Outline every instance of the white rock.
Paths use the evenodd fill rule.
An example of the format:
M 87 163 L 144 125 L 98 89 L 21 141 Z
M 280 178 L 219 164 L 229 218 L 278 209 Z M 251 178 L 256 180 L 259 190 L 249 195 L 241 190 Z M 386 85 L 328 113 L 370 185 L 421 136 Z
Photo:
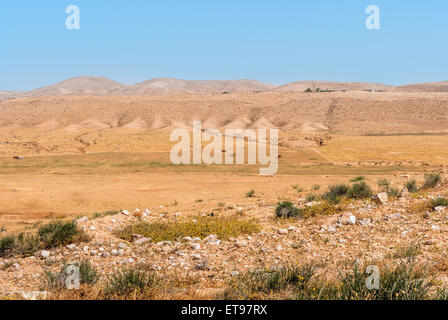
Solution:
M 216 234 L 212 234 L 208 236 L 203 239 L 204 242 L 206 243 L 213 242 L 217 240 L 217 236 Z
M 82 217 L 76 220 L 76 223 L 80 224 L 81 223 L 85 222 L 89 220 L 89 218 L 85 216 Z
M 433 209 L 437 212 L 442 212 L 447 208 L 444 206 L 438 206 Z
M 126 216 L 129 216 L 130 214 L 131 213 L 127 210 L 123 210 L 121 213 Z
M 201 247 L 202 246 L 198 243 L 191 243 L 191 247 L 195 250 L 199 250 Z
M 46 250 L 42 250 L 40 254 L 43 258 L 48 258 L 51 254 L 52 253 Z
M 140 238 L 134 241 L 134 243 L 138 245 L 140 245 L 148 242 L 152 240 L 149 238 Z
M 93 226 L 91 226 L 90 229 L 92 231 L 94 231 L 96 228 Z
M 288 230 L 286 229 L 279 229 L 277 230 L 279 234 L 288 234 Z
M 377 194 L 378 195 L 372 197 L 372 201 L 379 204 L 387 204 L 388 202 L 388 197 L 386 192 L 384 192 Z
M 336 228 L 332 226 L 330 226 L 327 231 L 330 233 L 335 233 L 336 232 Z
M 432 225 L 431 228 L 432 230 L 436 231 L 440 230 L 440 227 L 437 225 Z
M 118 244 L 118 248 L 123 249 L 125 249 L 129 247 L 124 243 L 122 242 Z
M 37 291 L 33 292 L 20 292 L 20 296 L 21 295 L 23 299 L 28 300 L 43 300 L 47 299 L 48 293 L 45 291 Z

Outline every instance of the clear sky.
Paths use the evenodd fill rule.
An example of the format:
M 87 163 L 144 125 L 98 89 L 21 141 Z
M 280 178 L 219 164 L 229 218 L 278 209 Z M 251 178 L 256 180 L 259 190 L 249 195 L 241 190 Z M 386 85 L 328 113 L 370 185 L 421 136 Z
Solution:
M 0 2 L 0 90 L 29 90 L 80 75 L 104 76 L 128 85 L 156 77 L 173 77 L 185 79 L 227 79 L 250 78 L 275 84 L 301 80 L 373 81 L 395 85 L 407 83 L 448 80 L 448 0 L 242 0 L 52 0 L 5 0 Z M 380 7 L 380 30 L 369 30 L 365 27 L 366 7 L 372 4 Z M 66 7 L 72 4 L 80 7 L 80 30 L 66 30 Z

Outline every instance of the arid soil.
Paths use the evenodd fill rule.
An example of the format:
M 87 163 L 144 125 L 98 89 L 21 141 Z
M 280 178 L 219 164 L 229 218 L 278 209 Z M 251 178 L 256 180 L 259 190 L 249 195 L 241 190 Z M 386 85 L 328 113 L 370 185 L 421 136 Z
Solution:
M 0 101 L 0 226 L 3 236 L 21 231 L 34 232 L 39 225 L 57 219 L 76 219 L 85 215 L 90 219 L 79 224 L 93 237 L 90 242 L 52 249 L 46 259 L 38 252 L 32 257 L 0 258 L 0 294 L 14 298 L 20 292 L 42 291 L 42 275 L 46 269 L 58 270 L 63 263 L 88 258 L 104 277 L 116 268 L 141 264 L 158 272 L 161 278 L 177 280 L 174 289 L 159 293 L 158 298 L 218 298 L 231 278 L 248 270 L 290 263 L 315 261 L 323 266 L 319 272 L 334 275 L 345 262 L 358 258 L 364 261 L 394 261 L 393 254 L 398 248 L 416 241 L 423 246 L 418 261 L 431 263 L 438 280 L 446 281 L 446 211 L 432 212 L 429 216 L 414 209 L 416 205 L 439 195 L 446 196 L 446 184 L 405 198 L 393 199 L 387 204 L 377 205 L 368 200 L 352 202 L 342 214 L 299 220 L 277 220 L 274 213 L 277 202 L 286 200 L 304 207 L 308 193 L 322 194 L 331 185 L 363 174 L 377 193 L 376 181 L 380 178 L 390 179 L 395 187 L 401 190 L 408 178 L 416 178 L 420 184 L 425 172 L 448 173 L 447 129 L 448 119 L 448 93 L 373 92 L 293 93 L 272 91 L 263 93 L 191 94 L 152 96 L 64 96 L 19 98 Z M 204 128 L 276 128 L 280 130 L 278 174 L 272 177 L 258 176 L 258 165 L 221 166 L 217 165 L 173 166 L 168 158 L 172 144 L 168 138 L 174 128 L 191 128 L 193 120 L 201 120 Z M 169 244 L 146 243 L 141 245 L 120 240 L 113 231 L 136 221 L 136 217 L 120 214 L 93 219 L 93 213 L 114 210 L 137 210 L 150 209 L 147 221 L 173 221 L 213 214 L 254 219 L 261 227 L 262 232 L 212 244 L 201 239 L 199 248 L 188 241 Z M 352 214 L 356 217 L 356 224 L 345 224 L 343 220 Z M 255 190 L 255 198 L 246 198 L 246 192 Z M 114 255 L 119 245 L 124 250 Z

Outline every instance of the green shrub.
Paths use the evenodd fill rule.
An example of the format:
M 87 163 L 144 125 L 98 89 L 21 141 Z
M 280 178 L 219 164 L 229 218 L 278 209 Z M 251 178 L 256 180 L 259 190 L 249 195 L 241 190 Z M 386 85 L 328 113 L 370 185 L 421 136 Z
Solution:
M 368 186 L 366 182 L 362 181 L 354 184 L 352 186 L 348 191 L 347 193 L 347 197 L 351 199 L 363 199 L 370 198 L 372 195 L 372 191 L 370 187 Z
M 329 186 L 329 191 L 322 195 L 322 199 L 325 200 L 333 202 L 338 203 L 343 196 L 346 196 L 350 188 L 348 185 L 344 184 L 334 184 Z
M 355 182 L 364 181 L 366 178 L 363 176 L 359 176 L 355 177 L 351 179 L 350 178 L 350 182 L 354 183 Z
M 148 289 L 152 288 L 156 282 L 156 278 L 154 273 L 134 268 L 130 268 L 126 269 L 117 271 L 108 277 L 108 280 L 105 288 L 105 292 L 106 296 L 113 297 L 123 297 L 127 296 L 132 293 L 142 294 Z
M 388 191 L 390 186 L 390 181 L 385 178 L 381 178 L 377 180 L 377 184 L 381 191 Z
M 314 191 L 320 190 L 321 186 L 316 184 L 316 185 L 313 186 L 313 190 L 316 190 Z
M 251 190 L 247 192 L 246 195 L 247 198 L 250 198 L 255 196 L 255 191 L 253 190 Z
M 435 198 L 437 199 L 432 199 L 430 202 L 430 208 L 434 210 L 435 207 L 442 206 L 448 206 L 448 200 L 446 198 L 440 197 Z
M 277 217 L 282 217 L 286 218 L 293 217 L 300 217 L 301 215 L 301 210 L 295 207 L 292 202 L 286 201 L 278 203 L 277 207 L 275 211 Z
M 425 174 L 424 179 L 424 183 L 423 188 L 427 189 L 436 187 L 441 181 L 442 179 L 440 174 L 434 173 L 428 173 L 430 174 Z
M 311 193 L 306 196 L 306 201 L 308 202 L 312 202 L 316 200 L 317 198 L 318 197 L 314 194 Z
M 302 290 L 307 287 L 310 280 L 314 274 L 316 269 L 315 264 L 308 264 L 303 266 L 294 266 L 288 265 L 276 269 L 272 269 L 249 271 L 242 275 L 231 280 L 228 287 L 224 293 L 224 299 L 229 300 L 250 300 L 259 298 L 263 295 L 268 295 L 283 291 L 290 289 L 297 290 Z
M 0 257 L 5 257 L 17 255 L 28 256 L 33 255 L 36 251 L 44 249 L 50 249 L 58 246 L 65 245 L 77 242 L 87 241 L 89 240 L 86 234 L 76 226 L 76 222 L 67 222 L 57 221 L 41 226 L 36 235 L 29 233 L 20 233 L 17 235 L 11 235 L 1 238 L 0 239 Z
M 42 226 L 38 229 L 38 236 L 42 244 L 43 248 L 47 249 L 82 241 L 86 239 L 85 235 L 77 226 L 75 221 L 64 222 L 60 221 L 56 221 Z
M 392 197 L 396 198 L 400 195 L 400 191 L 398 189 L 394 188 L 390 188 L 387 192 L 390 197 Z
M 418 192 L 418 189 L 417 184 L 415 179 L 411 179 L 407 181 L 405 187 L 406 185 L 406 187 L 410 193 L 414 193 Z
M 48 270 L 44 274 L 43 281 L 43 285 L 45 289 L 60 290 L 66 288 L 66 280 L 69 275 L 67 273 L 67 269 L 70 265 L 65 263 L 61 268 L 59 272 L 54 273 Z M 93 285 L 97 283 L 99 279 L 99 275 L 96 269 L 91 265 L 90 261 L 84 259 L 80 262 L 74 263 L 73 265 L 79 267 L 79 283 L 82 284 Z

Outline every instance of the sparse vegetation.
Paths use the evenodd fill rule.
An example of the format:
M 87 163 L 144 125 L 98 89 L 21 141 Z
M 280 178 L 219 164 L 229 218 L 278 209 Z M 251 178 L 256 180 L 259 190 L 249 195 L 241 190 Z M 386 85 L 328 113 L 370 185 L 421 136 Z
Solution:
M 417 243 L 411 243 L 410 245 L 400 246 L 397 247 L 393 255 L 391 256 L 395 259 L 406 259 L 411 260 L 421 253 L 422 249 L 421 250 L 421 245 Z
M 433 188 L 437 186 L 441 181 L 442 179 L 440 174 L 436 173 L 428 173 L 430 174 L 425 174 L 424 179 L 424 183 L 423 188 L 426 189 Z
M 28 233 L 21 233 L 16 236 L 12 235 L 6 236 L 0 239 L 0 257 L 5 257 L 17 255 L 28 256 L 33 254 L 37 251 L 43 249 L 48 249 L 63 245 L 79 242 L 88 241 L 88 237 L 82 230 L 77 227 L 76 222 L 72 221 L 66 222 L 56 221 L 40 227 L 36 235 Z
M 389 188 L 387 192 L 388 194 L 388 196 L 395 198 L 399 197 L 400 193 L 400 191 L 398 189 L 394 188 Z
M 377 184 L 381 191 L 383 192 L 387 192 L 389 190 L 390 186 L 390 181 L 388 179 L 384 178 L 381 178 L 377 180 Z
M 301 211 L 300 209 L 295 207 L 293 203 L 288 201 L 285 201 L 278 203 L 277 207 L 275 211 L 277 217 L 287 218 L 294 217 L 300 217 L 301 215 Z
M 132 294 L 138 295 L 147 293 L 147 291 L 154 287 L 156 283 L 156 277 L 154 273 L 145 270 L 134 268 L 130 268 L 126 269 L 120 270 L 109 276 L 104 292 L 107 298 L 113 299 L 116 298 L 125 298 Z
M 336 203 L 329 201 L 323 201 L 325 202 L 318 203 L 310 207 L 306 207 L 302 209 L 301 216 L 303 218 L 307 218 L 319 216 L 329 216 L 337 214 L 339 214 L 344 210 L 346 206 L 345 201 L 340 201 Z
M 321 186 L 316 184 L 317 185 L 314 185 L 312 189 L 315 191 L 320 190 Z
M 317 196 L 315 194 L 311 193 L 306 196 L 306 201 L 308 202 L 312 202 L 316 200 L 317 198 Z
M 411 179 L 407 181 L 405 185 L 408 190 L 410 193 L 414 193 L 418 192 L 418 189 L 417 184 L 415 179 Z
M 355 183 L 355 182 L 364 181 L 366 178 L 363 176 L 359 176 L 355 177 L 351 179 L 350 178 L 350 182 Z
M 435 207 L 441 206 L 448 206 L 448 200 L 446 198 L 442 197 L 437 197 L 437 198 L 430 200 L 429 208 L 430 207 L 433 211 Z
M 43 287 L 47 289 L 56 290 L 62 289 L 66 287 L 66 280 L 69 275 L 67 272 L 69 264 L 65 264 L 61 268 L 59 272 L 55 273 L 48 270 L 44 273 L 43 282 Z M 74 263 L 73 266 L 79 267 L 79 284 L 93 285 L 97 283 L 99 279 L 99 275 L 96 269 L 91 264 L 88 260 L 85 259 L 80 262 Z
M 392 267 L 387 265 L 380 269 L 381 281 L 378 289 L 370 289 L 365 285 L 370 275 L 364 267 L 354 264 L 346 271 L 340 271 L 338 279 L 330 280 L 317 275 L 314 265 L 307 265 L 303 267 L 284 267 L 274 270 L 265 270 L 248 272 L 230 282 L 224 293 L 224 299 L 267 299 L 310 300 L 418 300 L 446 296 L 440 290 L 430 295 L 431 289 L 435 287 L 435 281 L 424 272 L 424 267 L 419 267 L 409 261 Z
M 246 193 L 246 198 L 250 198 L 255 197 L 255 192 L 253 189 L 249 191 Z
M 139 234 L 150 239 L 154 242 L 165 241 L 175 241 L 185 236 L 205 238 L 207 235 L 216 234 L 220 240 L 225 240 L 231 237 L 236 237 L 243 234 L 252 234 L 260 231 L 260 225 L 253 220 L 245 220 L 240 218 L 215 216 L 209 216 L 205 217 L 199 217 L 193 221 L 173 222 L 156 222 L 152 223 L 142 222 L 126 226 L 123 230 L 115 232 L 119 237 L 128 241 L 132 241 L 132 234 Z
M 352 185 L 352 187 L 348 190 L 347 195 L 348 198 L 353 199 L 363 199 L 370 198 L 373 194 L 371 189 L 367 184 L 366 182 L 362 181 Z
M 96 212 L 92 214 L 92 219 L 96 219 L 101 218 L 107 216 L 111 216 L 119 214 L 122 211 L 118 210 L 109 210 L 111 211 L 100 212 Z
M 334 184 L 329 186 L 329 191 L 324 194 L 323 193 L 322 199 L 336 203 L 340 201 L 342 197 L 346 196 L 350 188 L 348 185 L 344 184 Z

